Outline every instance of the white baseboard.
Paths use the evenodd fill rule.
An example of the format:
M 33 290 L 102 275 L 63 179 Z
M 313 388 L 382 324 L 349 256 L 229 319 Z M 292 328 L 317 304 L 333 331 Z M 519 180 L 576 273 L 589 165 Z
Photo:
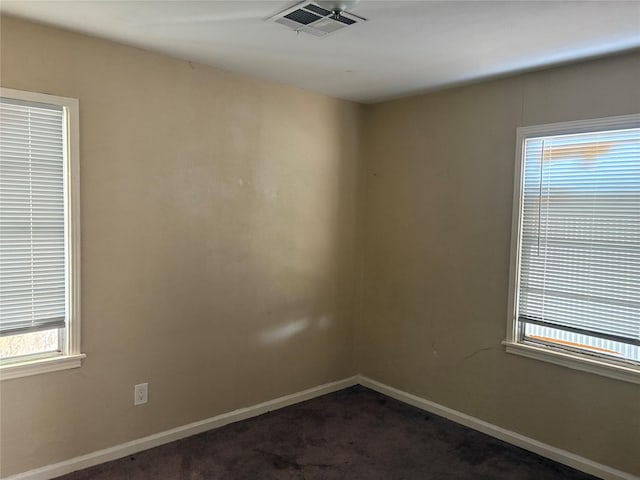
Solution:
M 362 375 L 358 375 L 356 380 L 359 384 L 400 401 L 437 415 L 441 416 L 460 424 L 516 446 L 584 472 L 601 478 L 605 480 L 640 480 L 640 477 L 624 472 L 530 438 L 436 403 L 378 382 Z
M 135 440 L 80 456 L 71 459 L 7 477 L 3 480 L 48 480 L 75 471 L 124 457 L 155 447 L 229 424 L 253 417 L 297 403 L 358 384 L 356 376 L 325 384 L 249 407 L 243 408 L 161 432 Z

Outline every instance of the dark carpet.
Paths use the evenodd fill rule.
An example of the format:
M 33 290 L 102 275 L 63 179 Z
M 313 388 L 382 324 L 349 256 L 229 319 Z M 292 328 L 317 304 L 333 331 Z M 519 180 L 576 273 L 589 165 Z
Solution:
M 583 480 L 595 478 L 444 419 L 404 404 L 360 386 L 357 386 L 139 453 L 135 455 L 60 477 L 65 480 L 145 480 L 282 479 L 301 480 L 358 479 L 483 480 L 535 480 L 560 479 Z

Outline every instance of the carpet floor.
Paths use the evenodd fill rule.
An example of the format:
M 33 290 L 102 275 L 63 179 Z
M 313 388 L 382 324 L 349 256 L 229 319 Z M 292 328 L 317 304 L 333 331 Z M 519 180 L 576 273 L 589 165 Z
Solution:
M 434 415 L 425 412 L 360 386 L 350 388 L 155 448 L 124 458 L 59 477 L 60 480 L 237 480 L 329 480 L 333 479 L 364 480 L 497 480 L 501 479 L 516 480 L 586 480 L 595 478 Z

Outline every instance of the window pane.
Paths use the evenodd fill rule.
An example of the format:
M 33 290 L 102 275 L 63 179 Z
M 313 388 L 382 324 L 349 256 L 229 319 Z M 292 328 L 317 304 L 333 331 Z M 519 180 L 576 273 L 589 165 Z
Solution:
M 536 342 L 552 344 L 561 347 L 586 351 L 596 355 L 602 355 L 623 360 L 625 359 L 640 363 L 640 347 L 606 339 L 597 338 L 592 336 L 565 331 L 550 327 L 545 327 L 531 324 L 527 324 L 525 328 L 524 339 Z
M 52 329 L 41 331 L 0 337 L 0 358 L 6 358 L 27 355 L 60 351 L 59 339 L 60 337 L 60 329 Z
M 617 130 L 532 137 L 525 139 L 518 310 L 521 339 L 581 350 L 587 353 L 637 361 L 640 344 L 640 128 L 628 128 Z
M 65 203 L 65 163 L 66 159 L 65 138 L 66 123 L 64 110 L 61 106 L 39 104 L 2 98 L 0 102 L 0 333 L 4 336 L 64 327 L 66 314 Z

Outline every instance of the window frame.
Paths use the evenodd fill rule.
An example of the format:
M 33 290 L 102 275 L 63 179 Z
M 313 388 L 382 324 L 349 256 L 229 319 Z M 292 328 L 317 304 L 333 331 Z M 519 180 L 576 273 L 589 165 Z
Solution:
M 79 103 L 78 99 L 0 87 L 0 97 L 30 102 L 55 105 L 63 108 L 66 128 L 65 189 L 65 257 L 67 310 L 64 340 L 61 352 L 40 353 L 4 359 L 0 363 L 0 381 L 44 373 L 81 367 L 81 360 L 87 356 L 81 352 L 81 333 L 80 324 L 81 314 L 80 291 L 81 286 L 80 253 L 80 200 L 79 143 Z
M 633 383 L 640 384 L 640 367 L 630 363 L 585 354 L 555 346 L 525 344 L 518 339 L 518 295 L 520 280 L 521 235 L 524 179 L 524 145 L 527 138 L 556 135 L 586 133 L 607 130 L 640 127 L 640 113 L 620 116 L 519 127 L 517 128 L 512 221 L 507 327 L 506 338 L 503 342 L 506 352 L 563 366 L 573 369 L 596 374 Z

